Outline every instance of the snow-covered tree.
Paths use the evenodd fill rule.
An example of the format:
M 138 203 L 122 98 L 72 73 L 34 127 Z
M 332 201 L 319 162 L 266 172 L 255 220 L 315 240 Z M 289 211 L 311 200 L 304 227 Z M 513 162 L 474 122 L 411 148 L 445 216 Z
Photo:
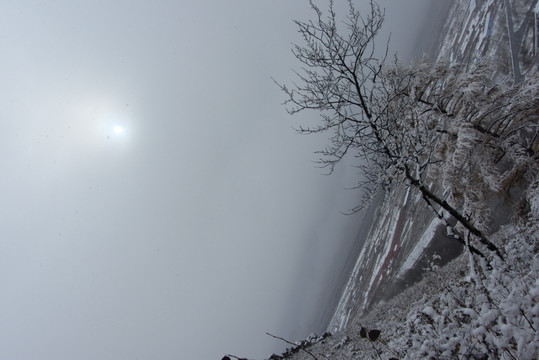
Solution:
M 432 161 L 421 174 L 425 180 L 434 179 L 441 183 L 450 203 L 483 232 L 487 232 L 490 219 L 488 201 L 494 193 L 508 193 L 517 181 L 530 183 L 537 161 L 539 105 L 537 74 L 530 72 L 527 79 L 515 85 L 510 78 L 494 77 L 492 65 L 482 62 L 467 72 L 462 72 L 460 68 L 441 63 L 435 65 L 423 60 L 411 66 L 419 70 L 414 72 L 408 88 L 401 91 L 411 102 L 416 112 L 420 113 L 421 122 L 428 124 L 429 129 L 423 131 L 431 140 L 436 139 L 427 152 L 433 152 Z
M 489 217 L 487 202 L 489 191 L 501 191 L 511 171 L 536 155 L 538 99 L 532 76 L 526 83 L 513 85 L 508 81 L 494 82 L 488 63 L 479 64 L 473 71 L 465 72 L 446 63 L 431 63 L 424 59 L 406 67 L 394 62 L 386 63 L 387 48 L 378 56 L 375 45 L 376 37 L 383 23 L 384 13 L 375 2 L 371 2 L 370 12 L 363 16 L 349 0 L 349 12 L 344 21 L 340 22 L 330 0 L 328 15 L 324 16 L 321 10 L 311 2 L 311 6 L 316 15 L 314 20 L 297 22 L 304 44 L 294 46 L 293 51 L 303 68 L 295 73 L 299 79 L 290 86 L 278 84 L 287 96 L 286 103 L 291 114 L 312 110 L 321 113 L 321 121 L 298 129 L 300 133 L 329 133 L 329 145 L 320 152 L 320 164 L 331 171 L 346 156 L 355 156 L 363 179 L 358 185 L 365 198 L 354 211 L 368 204 L 379 184 L 386 187 L 404 182 L 419 191 L 429 206 L 444 220 L 455 219 L 458 224 L 454 237 L 463 242 L 467 231 L 484 246 L 502 258 L 500 251 L 486 236 Z M 469 249 L 478 254 L 483 254 L 472 242 Z

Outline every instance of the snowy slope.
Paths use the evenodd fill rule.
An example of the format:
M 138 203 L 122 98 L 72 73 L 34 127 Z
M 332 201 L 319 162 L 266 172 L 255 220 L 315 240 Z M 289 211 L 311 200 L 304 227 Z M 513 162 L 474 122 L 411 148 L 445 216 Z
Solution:
M 490 236 L 506 256 L 505 261 L 495 258 L 488 264 L 463 254 L 444 267 L 433 265 L 423 275 L 423 279 L 388 299 L 388 288 L 419 266 L 419 259 L 426 256 L 425 249 L 432 245 L 442 227 L 431 214 L 422 207 L 420 198 L 404 186 L 395 189 L 386 197 L 391 200 L 381 206 L 371 228 L 368 241 L 360 254 L 329 328 L 335 334 L 308 348 L 317 359 L 400 358 L 415 359 L 432 357 L 437 358 L 505 358 L 532 359 L 539 358 L 539 240 L 539 182 L 537 169 L 530 172 L 536 177 L 523 192 L 518 211 L 509 223 Z M 458 0 L 454 4 L 444 30 L 446 35 L 438 50 L 439 58 L 469 68 L 484 58 L 495 59 L 496 72 L 502 76 L 511 75 L 511 50 L 508 44 L 507 12 L 503 1 L 485 0 L 470 1 Z M 516 0 L 510 2 L 514 25 L 522 29 L 519 65 L 527 78 L 538 79 L 536 61 L 531 57 L 533 26 L 521 26 L 535 1 Z M 380 340 L 369 341 L 362 332 L 362 328 L 381 330 Z M 300 351 L 292 359 L 312 359 L 313 355 Z M 531 167 L 539 167 L 536 158 Z

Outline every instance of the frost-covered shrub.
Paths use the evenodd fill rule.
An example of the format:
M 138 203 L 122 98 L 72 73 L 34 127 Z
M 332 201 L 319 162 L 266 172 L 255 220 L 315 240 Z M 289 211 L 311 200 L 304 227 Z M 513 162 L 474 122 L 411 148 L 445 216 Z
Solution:
M 503 245 L 506 261 L 494 258 L 489 269 L 483 259 L 479 260 L 469 255 L 470 275 L 463 280 L 448 284 L 445 291 L 423 303 L 409 313 L 406 323 L 407 335 L 403 338 L 395 339 L 392 346 L 407 347 L 406 358 L 411 359 L 426 358 L 477 359 L 536 359 L 539 355 L 539 275 L 539 212 L 535 212 L 527 219 L 514 226 L 504 228 L 496 234 L 497 241 Z M 536 186 L 531 186 L 527 197 L 529 202 L 535 204 L 539 201 L 539 192 Z

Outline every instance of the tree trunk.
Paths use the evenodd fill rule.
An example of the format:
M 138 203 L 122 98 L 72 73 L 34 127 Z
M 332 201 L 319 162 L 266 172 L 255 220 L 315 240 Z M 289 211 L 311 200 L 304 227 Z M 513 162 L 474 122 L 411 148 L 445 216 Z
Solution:
M 451 216 L 465 227 L 468 231 L 479 239 L 481 243 L 485 245 L 488 249 L 496 254 L 499 258 L 503 260 L 503 256 L 497 246 L 487 239 L 485 235 L 471 223 L 460 213 L 457 210 L 444 200 L 441 199 L 432 192 L 419 181 L 419 180 L 412 177 L 407 169 L 406 176 L 413 186 L 417 188 L 421 193 L 424 198 L 429 200 L 439 205 L 443 209 L 447 211 Z

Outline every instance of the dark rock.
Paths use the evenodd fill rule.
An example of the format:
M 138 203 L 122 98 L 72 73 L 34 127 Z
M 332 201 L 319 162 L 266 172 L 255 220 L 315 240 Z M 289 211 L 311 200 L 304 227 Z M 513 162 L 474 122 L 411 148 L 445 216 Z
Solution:
M 368 332 L 368 336 L 371 341 L 375 341 L 379 338 L 380 334 L 380 330 L 371 330 Z
M 363 327 L 361 327 L 360 332 L 361 339 L 362 338 L 366 338 L 367 336 L 367 329 Z

